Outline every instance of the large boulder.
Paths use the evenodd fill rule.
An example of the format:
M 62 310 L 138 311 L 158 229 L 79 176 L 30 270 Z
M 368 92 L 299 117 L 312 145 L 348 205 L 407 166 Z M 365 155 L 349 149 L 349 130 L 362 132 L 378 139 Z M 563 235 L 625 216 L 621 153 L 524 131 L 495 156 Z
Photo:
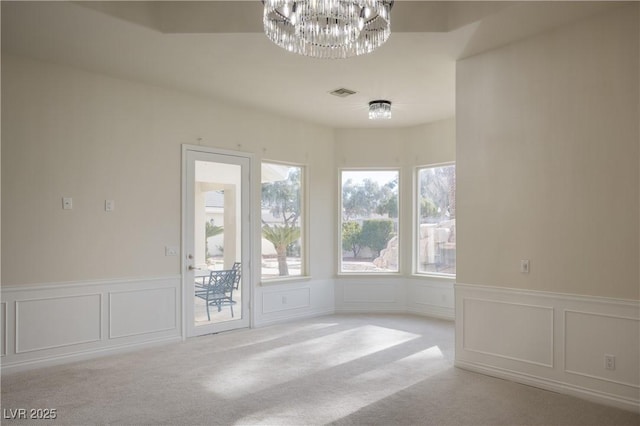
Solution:
M 395 236 L 387 243 L 387 247 L 380 252 L 380 256 L 373 260 L 374 265 L 380 269 L 384 269 L 396 271 L 398 270 L 398 238 L 399 237 Z

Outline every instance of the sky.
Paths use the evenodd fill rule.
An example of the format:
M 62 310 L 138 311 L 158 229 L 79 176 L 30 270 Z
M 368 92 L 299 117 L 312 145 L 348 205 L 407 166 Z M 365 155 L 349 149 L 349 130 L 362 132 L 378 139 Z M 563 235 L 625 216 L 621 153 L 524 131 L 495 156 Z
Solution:
M 356 184 L 362 183 L 364 179 L 369 178 L 379 183 L 380 187 L 388 182 L 393 180 L 397 177 L 399 172 L 396 170 L 383 170 L 385 171 L 378 170 L 374 171 L 366 170 L 343 170 L 342 173 L 342 182 L 346 182 L 349 178 Z

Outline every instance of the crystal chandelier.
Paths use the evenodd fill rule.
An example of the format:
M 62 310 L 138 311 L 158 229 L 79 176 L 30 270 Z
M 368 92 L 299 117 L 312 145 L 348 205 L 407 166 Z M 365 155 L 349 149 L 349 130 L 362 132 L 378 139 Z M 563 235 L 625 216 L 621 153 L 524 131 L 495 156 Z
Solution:
M 369 119 L 373 120 L 382 119 L 391 119 L 391 102 L 386 100 L 376 100 L 369 102 Z
M 307 56 L 322 58 L 344 58 L 369 53 L 386 42 L 390 34 L 390 11 L 393 5 L 394 0 L 264 0 L 264 30 L 269 39 L 279 46 L 291 52 Z

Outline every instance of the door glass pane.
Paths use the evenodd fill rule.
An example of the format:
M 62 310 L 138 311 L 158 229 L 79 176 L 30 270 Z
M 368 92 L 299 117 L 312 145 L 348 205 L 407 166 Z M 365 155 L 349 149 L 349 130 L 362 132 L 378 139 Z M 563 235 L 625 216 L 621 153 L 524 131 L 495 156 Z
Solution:
M 195 161 L 194 210 L 194 255 L 193 263 L 195 268 L 194 320 L 196 326 L 241 319 L 242 315 L 241 257 L 242 249 L 241 220 L 241 165 L 202 161 Z

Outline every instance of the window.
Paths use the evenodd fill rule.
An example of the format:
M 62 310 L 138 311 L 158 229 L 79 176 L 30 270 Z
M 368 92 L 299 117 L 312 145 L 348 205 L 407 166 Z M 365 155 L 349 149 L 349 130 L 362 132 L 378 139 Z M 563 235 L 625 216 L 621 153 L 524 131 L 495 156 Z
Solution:
M 262 162 L 262 185 L 261 212 L 262 233 L 261 256 L 262 265 L 261 272 L 262 279 L 269 279 L 301 276 L 305 274 L 304 249 L 304 197 L 303 189 L 304 183 L 304 167 Z
M 349 171 L 345 170 L 340 173 L 342 190 L 340 238 L 342 251 L 340 266 L 340 271 L 344 273 L 386 273 L 399 271 L 398 242 L 398 202 L 399 170 L 367 170 Z
M 444 166 L 420 168 L 417 172 L 417 220 L 417 273 L 450 275 L 455 276 L 456 272 L 456 238 L 455 217 L 456 213 L 455 196 L 456 187 L 455 172 L 455 165 L 446 165 Z

